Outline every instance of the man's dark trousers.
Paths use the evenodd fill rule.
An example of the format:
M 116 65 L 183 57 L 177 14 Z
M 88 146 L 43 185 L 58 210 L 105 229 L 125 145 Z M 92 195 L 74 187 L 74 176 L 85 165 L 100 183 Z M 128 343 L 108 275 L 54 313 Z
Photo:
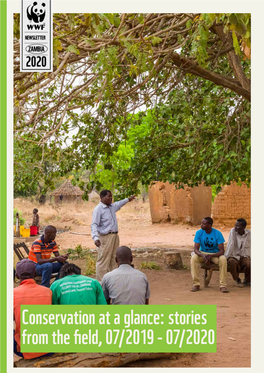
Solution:
M 65 263 L 58 262 L 54 262 L 52 263 L 36 264 L 36 272 L 37 276 L 42 276 L 41 286 L 50 287 L 50 280 L 52 273 L 58 273 L 56 280 L 59 278 L 59 272 L 61 268 Z
M 245 272 L 245 278 L 246 282 L 250 283 L 251 281 L 251 259 L 246 257 L 240 257 L 240 260 L 238 260 L 232 257 L 228 258 L 228 266 L 229 270 L 232 275 L 233 279 L 236 281 L 238 280 L 240 271 Z

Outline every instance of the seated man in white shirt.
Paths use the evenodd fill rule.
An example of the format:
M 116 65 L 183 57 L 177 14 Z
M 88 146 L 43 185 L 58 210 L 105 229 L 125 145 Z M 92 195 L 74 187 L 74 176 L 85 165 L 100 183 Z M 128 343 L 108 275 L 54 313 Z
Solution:
M 231 273 L 233 278 L 236 282 L 239 287 L 247 286 L 251 286 L 251 232 L 249 229 L 245 229 L 247 224 L 246 219 L 238 219 L 235 224 L 235 227 L 230 230 L 227 247 L 225 253 L 226 258 L 227 256 L 227 261 L 230 273 Z M 240 271 L 245 271 L 245 278 L 243 284 L 239 276 Z
M 138 270 L 134 269 L 132 263 L 132 254 L 131 249 L 125 246 L 120 246 L 116 252 L 116 260 L 118 268 L 104 275 L 102 282 L 102 287 L 107 303 L 110 304 L 110 299 L 113 305 L 122 304 L 138 305 L 149 304 L 150 290 L 148 281 L 146 275 Z

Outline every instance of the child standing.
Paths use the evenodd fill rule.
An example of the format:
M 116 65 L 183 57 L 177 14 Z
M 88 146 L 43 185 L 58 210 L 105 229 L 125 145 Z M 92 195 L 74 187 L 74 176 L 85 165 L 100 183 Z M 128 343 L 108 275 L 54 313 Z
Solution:
M 32 226 L 36 226 L 37 228 L 37 232 L 39 235 L 39 227 L 40 229 L 39 220 L 38 209 L 34 208 L 33 211 L 33 219 Z

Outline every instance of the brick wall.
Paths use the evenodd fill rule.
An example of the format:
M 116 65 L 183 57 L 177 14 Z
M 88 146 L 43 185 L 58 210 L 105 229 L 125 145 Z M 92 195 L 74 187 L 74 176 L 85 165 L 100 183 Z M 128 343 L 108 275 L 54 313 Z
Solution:
M 152 222 L 152 223 L 156 223 L 170 221 L 170 207 L 169 209 L 170 192 L 173 186 L 168 182 L 164 183 L 160 182 L 156 182 L 156 183 L 149 186 L 148 188 L 148 192 L 150 207 Z
M 202 186 L 191 188 L 185 186 L 185 189 L 176 189 L 174 184 L 158 182 L 149 187 L 149 199 L 152 222 L 155 223 L 170 221 L 173 223 L 191 223 L 196 225 L 200 223 L 203 217 L 207 216 L 211 216 L 211 203 L 212 195 L 211 188 Z
M 177 189 L 173 186 L 170 197 L 170 215 L 172 223 L 184 222 L 185 223 L 192 223 L 193 219 L 193 200 L 191 196 L 190 189 L 190 188 L 181 189 Z
M 244 218 L 250 226 L 251 222 L 251 188 L 245 185 L 239 186 L 235 183 L 224 187 L 221 191 L 215 198 L 212 208 L 212 216 L 215 222 L 224 224 L 227 226 L 234 226 L 235 221 L 239 218 Z
M 195 226 L 196 225 L 200 224 L 203 218 L 206 217 L 211 216 L 212 200 L 212 192 L 211 187 L 205 187 L 201 185 L 201 186 L 190 188 L 191 198 L 192 196 L 193 202 L 193 217 L 192 222 Z

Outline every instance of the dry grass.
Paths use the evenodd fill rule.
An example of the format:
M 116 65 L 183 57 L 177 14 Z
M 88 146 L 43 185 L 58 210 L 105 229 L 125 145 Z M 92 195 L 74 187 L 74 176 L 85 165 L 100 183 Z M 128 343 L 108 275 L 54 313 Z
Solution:
M 161 270 L 161 267 L 157 264 L 155 263 L 157 262 L 142 262 L 140 268 L 141 269 L 157 270 Z
M 99 200 L 95 199 L 88 201 L 83 201 L 80 203 L 56 204 L 52 204 L 47 201 L 45 205 L 41 205 L 37 203 L 34 203 L 29 199 L 18 198 L 14 200 L 14 207 L 21 211 L 23 217 L 26 221 L 24 226 L 30 226 L 32 221 L 32 212 L 35 207 L 39 210 L 40 222 L 41 226 L 53 225 L 60 229 L 70 228 L 74 229 L 75 226 L 82 227 L 91 225 L 92 213 Z M 138 220 L 143 218 L 149 220 L 150 216 L 149 203 L 147 202 L 143 203 L 141 200 L 136 200 L 124 206 L 118 213 L 118 218 L 125 221 Z

